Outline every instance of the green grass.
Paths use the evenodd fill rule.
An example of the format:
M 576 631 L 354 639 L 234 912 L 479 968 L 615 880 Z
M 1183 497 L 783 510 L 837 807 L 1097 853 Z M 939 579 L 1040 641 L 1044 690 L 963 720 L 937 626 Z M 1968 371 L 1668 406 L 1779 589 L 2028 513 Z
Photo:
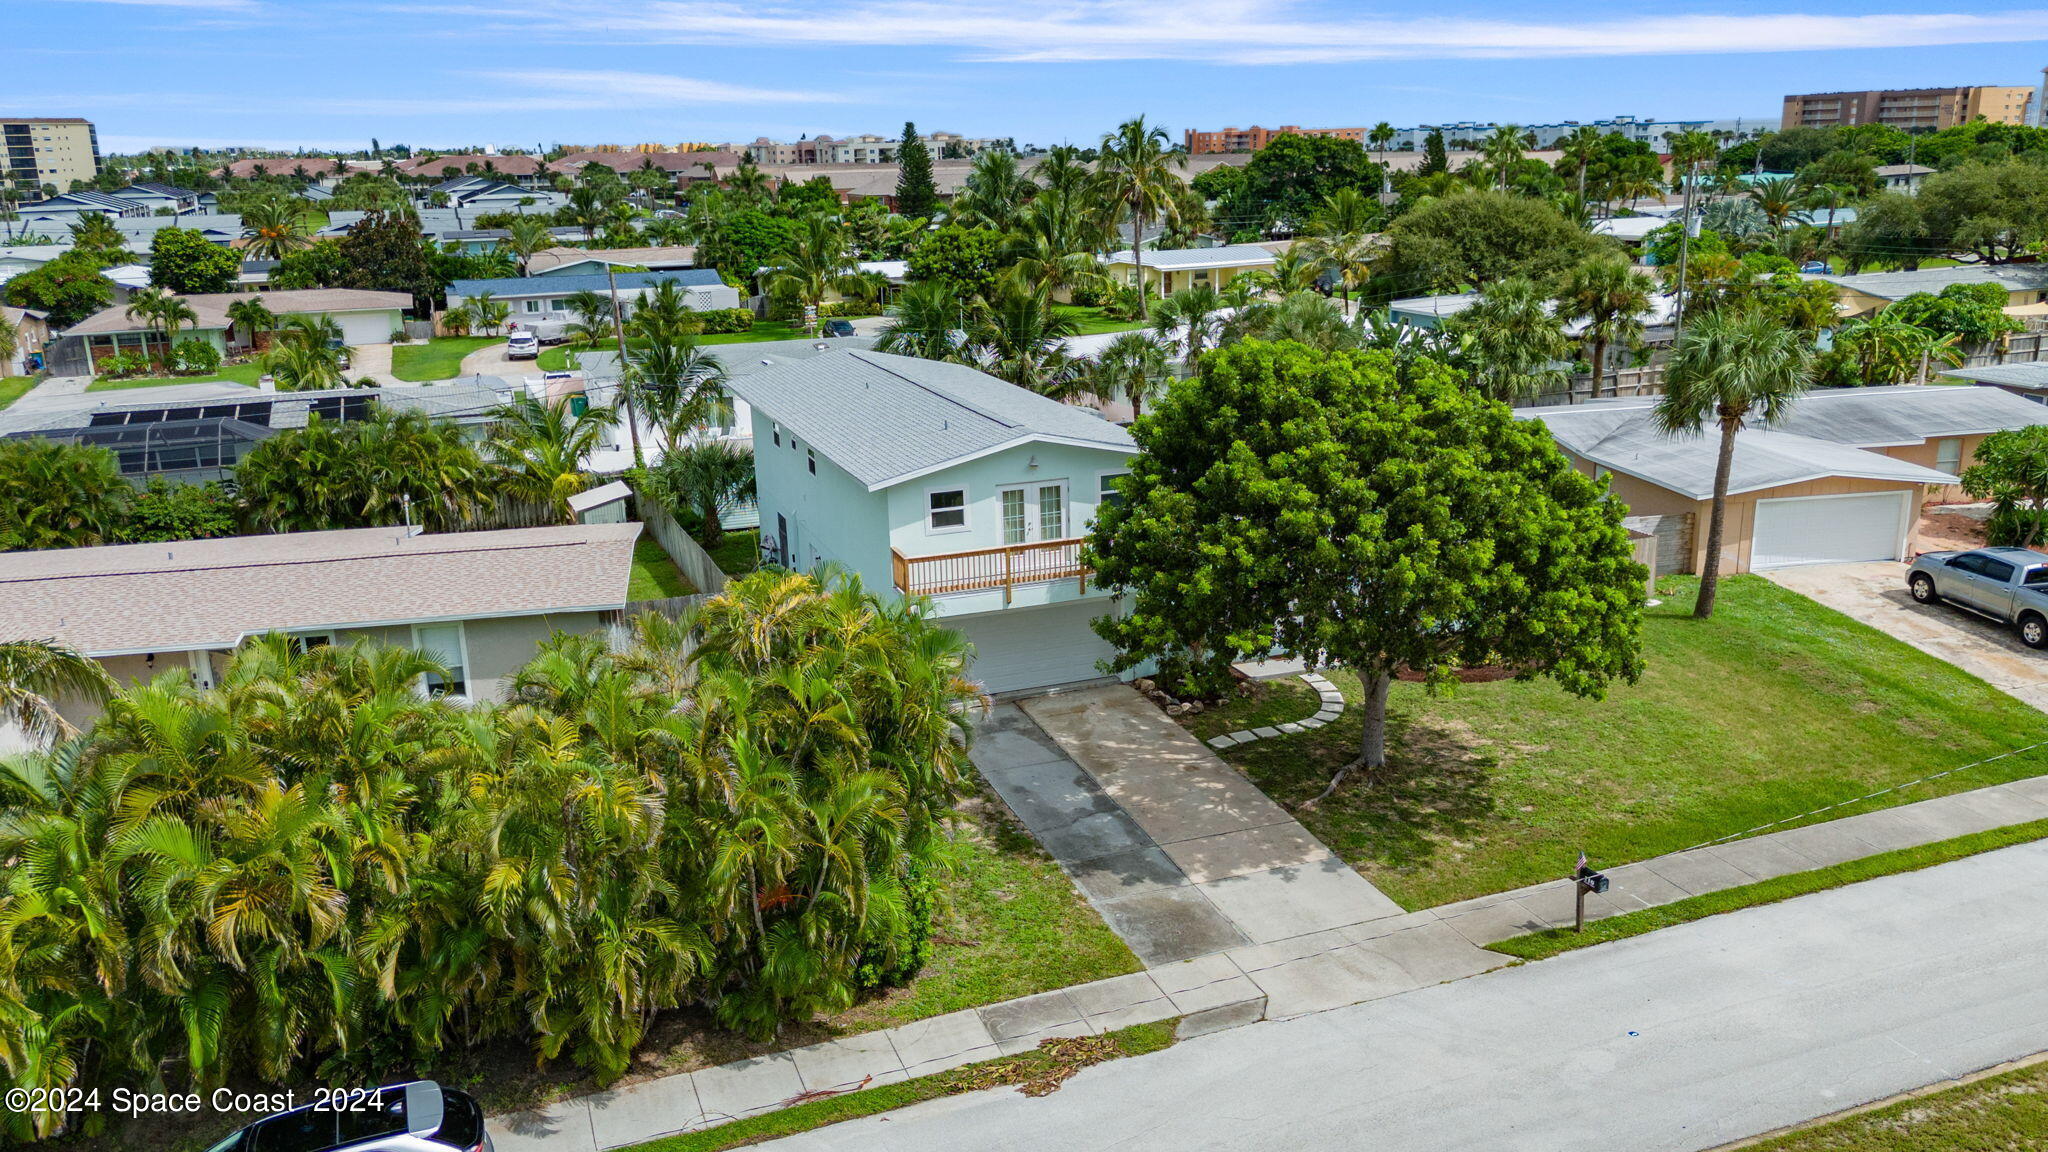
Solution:
M 1670 904 L 1593 921 L 1583 932 L 1555 929 L 1515 937 L 1488 945 L 1492 950 L 1527 960 L 1538 960 L 1591 945 L 1629 937 L 1736 910 L 1767 904 L 1884 876 L 1918 870 L 1989 851 L 2048 837 L 2048 820 L 2040 820 L 1890 852 L 1676 901 Z
M 1937 1091 L 1917 1093 L 1897 1101 L 1745 1145 L 1749 1152 L 2017 1152 L 2045 1147 L 2043 1134 L 2048 1132 L 2048 1061 L 2036 1061 L 2021 1067 Z
M 1081 1061 L 1064 1061 L 1042 1048 L 889 1085 L 823 1098 L 769 1114 L 742 1119 L 708 1129 L 633 1146 L 636 1152 L 715 1152 L 771 1140 L 939 1098 L 1006 1085 L 1024 1085 L 1052 1080 Z M 1087 1063 L 1138 1056 L 1162 1050 L 1173 1045 L 1175 1021 L 1136 1025 L 1108 1033 L 1099 1039 L 1108 1042 Z
M 37 381 L 34 377 L 17 376 L 15 377 L 0 377 L 0 410 L 3 410 L 34 387 Z
M 705 346 L 715 345 L 803 339 L 808 335 L 799 323 L 784 321 L 757 321 L 749 331 L 737 333 L 705 334 L 696 337 L 697 343 Z M 565 343 L 543 348 L 537 362 L 543 371 L 564 371 L 572 369 L 572 352 L 585 350 Z M 628 340 L 628 349 L 644 348 L 644 341 Z M 616 343 L 606 343 L 597 350 L 615 351 Z
M 1434 698 L 1415 684 L 1396 683 L 1389 706 L 1389 766 L 1378 780 L 1357 779 L 1302 819 L 1309 829 L 1395 900 L 1412 909 L 1515 888 L 1567 873 L 1581 848 L 1602 868 L 1679 850 L 2036 742 L 2048 731 L 2043 715 L 1951 665 L 1767 581 L 1746 574 L 1725 580 L 1714 618 L 1699 622 L 1689 615 L 1697 581 L 1679 576 L 1663 581 L 1664 604 L 1644 613 L 1644 675 L 1636 685 L 1616 685 L 1602 701 L 1578 699 L 1546 681 L 1469 684 Z M 1354 706 L 1327 728 L 1226 749 L 1221 754 L 1290 808 L 1314 795 L 1357 750 L 1361 712 Z M 2048 771 L 2048 749 L 1983 766 L 1831 814 L 1838 817 Z M 1313 694 L 1297 679 L 1268 684 L 1266 693 L 1289 699 L 1288 719 L 1313 713 Z M 1228 710 L 1195 718 L 1199 733 L 1230 729 Z M 1357 678 L 1339 668 L 1329 676 L 1355 702 Z
M 697 591 L 657 541 L 648 536 L 642 536 L 635 543 L 628 593 L 629 601 L 655 600 L 692 595 Z
M 753 528 L 724 533 L 718 546 L 707 550 L 710 557 L 720 570 L 729 576 L 741 575 L 753 571 L 760 565 L 760 529 Z
M 420 382 L 449 379 L 460 375 L 462 358 L 480 349 L 503 342 L 503 336 L 439 337 L 425 342 L 393 344 L 392 349 L 392 374 L 400 380 Z
M 1073 318 L 1079 326 L 1077 334 L 1088 335 L 1138 330 L 1144 326 L 1138 322 L 1117 320 L 1105 316 L 1101 308 L 1068 304 L 1055 306 L 1058 313 Z
M 112 380 L 99 378 L 87 387 L 88 392 L 112 391 L 209 382 L 225 381 L 254 387 L 263 372 L 258 364 L 252 362 L 223 366 L 215 372 L 181 377 L 142 377 Z

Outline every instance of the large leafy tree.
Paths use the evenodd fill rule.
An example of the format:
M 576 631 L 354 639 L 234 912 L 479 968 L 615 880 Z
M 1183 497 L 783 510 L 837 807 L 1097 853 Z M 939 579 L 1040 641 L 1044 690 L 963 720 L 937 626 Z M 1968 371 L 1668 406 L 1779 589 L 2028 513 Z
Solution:
M 915 282 L 939 282 L 963 301 L 992 295 L 1002 267 L 1005 238 L 992 230 L 949 224 L 925 235 L 911 252 L 908 263 L 908 278 Z
M 1289 344 L 1246 344 L 1214 353 L 1132 430 L 1141 447 L 1119 504 L 1100 510 L 1086 551 L 1102 582 L 1123 592 L 1131 610 L 1097 621 L 1097 631 L 1117 646 L 1117 669 L 1156 660 L 1210 686 L 1227 683 L 1230 661 L 1276 649 L 1356 670 L 1366 690 L 1360 756 L 1336 774 L 1331 791 L 1355 768 L 1376 774 L 1386 763 L 1386 701 L 1392 678 L 1410 673 L 1447 687 L 1461 666 L 1503 665 L 1525 678 L 1548 676 L 1572 692 L 1597 696 L 1614 680 L 1632 680 L 1642 667 L 1637 634 L 1644 570 L 1632 560 L 1619 503 L 1568 462 L 1539 423 L 1516 420 L 1505 405 L 1481 397 L 1448 368 L 1431 363 L 1398 382 L 1391 360 L 1380 352 L 1325 353 Z
M 310 246 L 290 252 L 281 257 L 270 278 L 269 286 L 281 290 L 298 290 L 341 286 L 348 269 L 348 257 L 343 251 L 339 240 L 318 240 Z
M 1464 290 L 1516 275 L 1542 280 L 1551 279 L 1605 245 L 1576 226 L 1553 206 L 1535 199 L 1496 192 L 1477 192 L 1432 199 L 1401 215 L 1387 230 L 1387 251 L 1378 268 L 1401 294 Z
M 1745 422 L 1775 423 L 1807 388 L 1811 380 L 1812 355 L 1804 337 L 1765 314 L 1718 311 L 1688 325 L 1676 344 L 1665 374 L 1666 391 L 1656 404 L 1655 421 L 1670 435 L 1698 435 L 1711 425 L 1719 436 L 1707 540 L 1695 615 L 1703 620 L 1712 614 L 1718 588 L 1727 496 L 1737 437 Z
M 113 285 L 101 274 L 105 267 L 96 256 L 72 250 L 40 267 L 13 277 L 0 286 L 0 291 L 9 304 L 46 313 L 50 327 L 55 331 L 66 329 L 108 307 L 113 300 Z
M 1253 220 L 1259 228 L 1281 227 L 1291 231 L 1307 230 L 1312 219 L 1326 211 L 1330 198 L 1346 191 L 1369 195 L 1380 188 L 1383 169 L 1371 159 L 1360 142 L 1333 137 L 1290 134 L 1279 135 L 1253 155 L 1221 213 L 1241 225 Z
M 2021 159 L 1998 163 L 1973 162 L 1926 177 L 1916 197 L 1930 240 L 1938 249 L 1968 254 L 1983 263 L 2006 263 L 2028 254 L 2048 237 L 2048 166 Z
M 906 122 L 896 156 L 899 172 L 894 195 L 894 211 L 903 216 L 914 218 L 931 218 L 938 210 L 938 195 L 932 172 L 930 151 L 911 122 Z
M 235 289 L 241 262 L 234 250 L 210 242 L 196 230 L 166 228 L 157 232 L 151 244 L 150 281 L 153 286 L 178 294 L 223 293 Z
M 416 219 L 408 214 L 375 211 L 356 224 L 338 243 L 336 254 L 342 265 L 334 286 L 407 293 L 413 298 L 413 307 L 418 315 L 430 315 L 446 283 L 438 277 Z
M 2005 312 L 2010 296 L 2003 285 L 1992 283 L 1949 284 L 1937 293 L 1916 293 L 1899 300 L 1884 310 L 1899 319 L 1922 328 L 1938 336 L 1953 336 L 1961 346 L 1973 348 L 1988 345 L 2005 335 L 2023 329 L 2022 323 Z

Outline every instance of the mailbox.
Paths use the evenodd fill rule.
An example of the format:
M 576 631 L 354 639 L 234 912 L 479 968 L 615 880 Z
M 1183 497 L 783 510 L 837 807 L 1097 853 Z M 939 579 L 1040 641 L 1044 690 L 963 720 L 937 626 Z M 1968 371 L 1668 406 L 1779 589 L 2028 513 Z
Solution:
M 1583 865 L 1575 872 L 1580 889 L 1596 894 L 1604 894 L 1609 890 L 1610 880 L 1603 874 Z

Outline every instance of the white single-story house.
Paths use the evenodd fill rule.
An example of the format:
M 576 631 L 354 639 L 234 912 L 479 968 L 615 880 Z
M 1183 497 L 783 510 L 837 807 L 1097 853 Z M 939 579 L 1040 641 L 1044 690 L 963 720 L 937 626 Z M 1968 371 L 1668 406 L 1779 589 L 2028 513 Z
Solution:
M 644 269 L 650 271 L 670 271 L 695 268 L 695 246 L 683 245 L 604 249 L 589 249 L 574 247 L 554 247 L 534 253 L 526 263 L 531 276 L 604 274 L 607 267 Z
M 2048 405 L 2048 361 L 2039 361 L 1961 368 L 1941 371 L 1942 376 L 1972 384 L 1996 388 L 2039 404 Z
M 1082 541 L 1098 507 L 1118 497 L 1113 483 L 1126 473 L 1137 446 L 1126 431 L 1088 410 L 1065 405 L 962 365 L 846 348 L 735 377 L 727 387 L 752 407 L 757 499 L 764 545 L 790 567 L 807 570 L 831 561 L 861 575 L 867 587 L 930 598 L 941 621 L 965 634 L 977 651 L 970 672 L 990 694 L 1029 693 L 1106 678 L 1099 664 L 1114 654 L 1090 623 L 1118 608 L 1079 557 Z
M 217 682 L 235 648 L 252 637 L 284 631 L 305 644 L 347 643 L 362 638 L 425 649 L 448 668 L 448 677 L 430 677 L 423 689 L 471 700 L 499 700 L 508 681 L 554 632 L 589 633 L 616 621 L 626 605 L 638 522 L 419 535 L 401 526 L 0 554 L 0 635 L 54 639 L 98 660 L 119 683 L 143 682 L 177 668 L 207 687 Z M 73 723 L 89 722 L 96 709 L 71 701 L 62 709 Z
M 70 250 L 70 243 L 54 244 L 20 245 L 0 247 L 0 285 L 14 276 L 33 271 L 54 260 Z
M 686 269 L 659 272 L 623 272 L 609 278 L 604 272 L 453 281 L 446 292 L 450 308 L 472 301 L 485 294 L 511 307 L 511 322 L 561 321 L 573 318 L 568 299 L 581 290 L 609 295 L 615 288 L 627 316 L 644 295 L 660 283 L 674 283 L 683 293 L 687 307 L 699 311 L 740 307 L 738 291 L 725 284 L 714 269 Z
M 1872 171 L 1886 190 L 1902 192 L 1910 194 L 1916 193 L 1926 176 L 1933 174 L 1937 169 L 1923 165 L 1903 163 L 1877 166 Z
M 1184 288 L 1206 285 L 1220 290 L 1236 277 L 1250 271 L 1273 268 L 1278 263 L 1275 254 L 1263 246 L 1245 244 L 1203 248 L 1147 250 L 1138 255 L 1126 249 L 1101 258 L 1104 269 L 1117 283 L 1137 286 L 1141 260 L 1144 280 L 1152 292 L 1163 296 Z
M 1995 389 L 1946 386 L 1899 386 L 1817 390 L 1795 401 L 1776 424 L 1747 426 L 1737 434 L 1721 557 L 1722 572 L 1742 572 L 1795 565 L 1907 558 L 1920 509 L 1927 501 L 1962 498 L 1958 479 L 1986 434 L 2005 429 L 2048 423 L 2048 409 Z M 1628 526 L 1658 537 L 1658 571 L 1697 572 L 1703 563 L 1719 444 L 1718 431 L 1675 437 L 1659 431 L 1652 420 L 1656 400 L 1629 398 L 1515 411 L 1519 418 L 1541 420 L 1574 464 L 1591 475 L 1609 477 L 1612 490 L 1630 509 Z
M 344 345 L 357 346 L 389 343 L 392 333 L 402 327 L 404 311 L 413 305 L 410 294 L 350 289 L 314 289 L 247 293 L 194 294 L 182 297 L 198 317 L 180 327 L 178 339 L 199 338 L 212 344 L 224 354 L 248 346 L 250 334 L 231 332 L 226 309 L 239 299 L 260 298 L 275 316 L 305 315 L 330 319 L 340 328 Z M 124 307 L 116 306 L 102 310 L 62 333 L 63 340 L 82 340 L 93 365 L 118 352 L 160 349 L 164 336 L 139 318 L 128 316 Z

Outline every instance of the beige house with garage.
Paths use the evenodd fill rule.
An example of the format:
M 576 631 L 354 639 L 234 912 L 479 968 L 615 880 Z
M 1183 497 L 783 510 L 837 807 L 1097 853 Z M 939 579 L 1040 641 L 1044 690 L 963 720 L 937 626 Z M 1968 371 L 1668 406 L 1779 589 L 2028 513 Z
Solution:
M 2048 408 L 1995 389 L 1943 386 L 1819 390 L 1799 399 L 1773 426 L 1750 425 L 1738 432 L 1726 506 L 1720 570 L 1743 572 L 1798 565 L 1909 558 L 1921 507 L 1926 503 L 1961 498 L 1957 475 L 1971 464 L 1976 447 L 1993 431 L 2048 423 Z M 1697 572 L 1704 565 L 1719 441 L 1718 430 L 1674 438 L 1653 424 L 1654 399 L 1623 399 L 1516 411 L 1518 417 L 1541 420 L 1577 468 L 1603 478 L 1629 509 L 1628 527 L 1655 537 L 1655 569 L 1664 572 Z
M 448 677 L 430 677 L 422 690 L 477 701 L 496 700 L 542 642 L 555 632 L 588 633 L 615 622 L 625 606 L 638 523 L 612 523 L 449 534 L 413 534 L 403 526 L 0 554 L 0 637 L 56 640 L 95 658 L 122 685 L 181 669 L 203 687 L 216 683 L 235 648 L 251 637 L 282 631 L 307 644 L 342 644 L 363 639 L 424 649 L 448 668 Z M 63 710 L 74 725 L 90 722 L 96 709 L 74 703 Z

